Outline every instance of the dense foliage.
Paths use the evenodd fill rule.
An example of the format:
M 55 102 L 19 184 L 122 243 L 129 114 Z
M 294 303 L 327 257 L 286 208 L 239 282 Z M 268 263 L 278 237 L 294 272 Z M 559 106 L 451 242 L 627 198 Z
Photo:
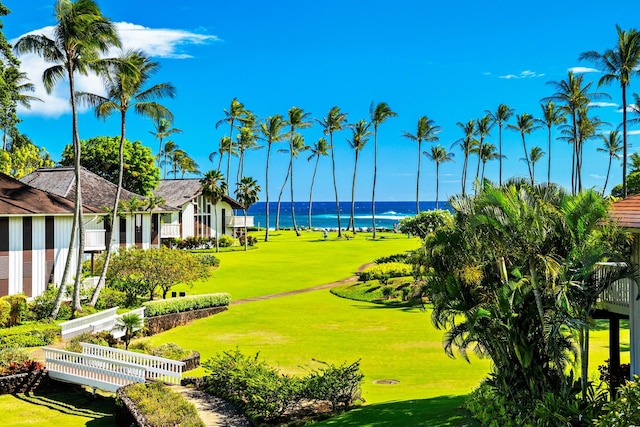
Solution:
M 445 210 L 435 210 L 431 211 L 423 211 L 412 217 L 407 217 L 401 220 L 400 223 L 399 230 L 403 233 L 417 236 L 424 239 L 428 234 L 432 233 L 441 227 L 449 227 L 453 225 L 453 217 L 449 211 Z
M 155 158 L 151 153 L 151 149 L 145 146 L 139 141 L 132 142 L 125 139 L 124 144 L 124 157 L 123 188 L 139 195 L 149 195 L 157 186 L 160 179 L 160 171 L 155 163 Z M 118 183 L 120 136 L 115 137 L 96 137 L 80 141 L 82 153 L 81 166 L 117 185 Z M 73 145 L 67 145 L 62 152 L 62 158 L 60 162 L 63 166 L 73 166 L 74 162 Z
M 619 388 L 619 395 L 617 399 L 605 405 L 606 412 L 598 419 L 594 422 L 596 427 L 623 427 L 640 425 L 640 411 L 637 409 L 640 408 L 640 385 L 638 376 L 634 376 L 633 381 L 627 381 L 623 386 Z
M 176 426 L 191 427 L 204 427 L 205 425 L 199 417 L 195 406 L 178 393 L 171 390 L 166 386 L 160 382 L 132 384 L 124 388 L 124 394 L 133 401 L 136 407 L 144 418 L 147 426 L 152 427 Z
M 412 265 L 400 262 L 390 262 L 388 263 L 376 264 L 367 268 L 360 272 L 358 274 L 361 281 L 378 280 L 387 281 L 389 278 L 411 276 L 412 274 Z
M 230 295 L 226 293 L 218 293 L 214 294 L 205 294 L 154 301 L 149 301 L 142 304 L 146 307 L 145 314 L 148 317 L 158 316 L 164 314 L 175 313 L 213 307 L 226 306 L 230 305 Z
M 7 151 L 0 149 L 0 172 L 11 176 L 18 179 L 33 172 L 39 168 L 44 167 L 52 167 L 56 164 L 51 159 L 48 152 L 43 148 L 38 147 L 29 142 L 20 145 L 14 144 Z
M 608 223 L 608 203 L 593 191 L 586 191 L 571 197 L 555 186 L 532 187 L 523 183 L 514 183 L 499 188 L 488 186 L 476 196 L 456 196 L 449 202 L 455 210 L 455 226 L 438 229 L 425 240 L 423 256 L 420 263 L 425 276 L 427 293 L 433 304 L 432 319 L 436 327 L 446 329 L 444 341 L 445 350 L 452 358 L 457 351 L 465 360 L 469 350 L 492 359 L 493 369 L 488 383 L 497 395 L 507 398 L 513 405 L 532 408 L 549 394 L 560 395 L 574 385 L 566 374 L 568 366 L 580 360 L 582 392 L 586 400 L 589 323 L 595 301 L 603 289 L 619 277 L 631 274 L 626 268 L 606 270 L 598 279 L 595 263 L 602 261 L 625 261 L 628 257 L 628 236 L 613 224 Z M 530 411 L 526 422 L 533 422 L 537 415 Z
M 8 328 L 0 328 L 0 348 L 9 347 L 32 347 L 45 346 L 54 342 L 60 331 L 60 327 L 54 324 L 40 323 L 31 322 Z

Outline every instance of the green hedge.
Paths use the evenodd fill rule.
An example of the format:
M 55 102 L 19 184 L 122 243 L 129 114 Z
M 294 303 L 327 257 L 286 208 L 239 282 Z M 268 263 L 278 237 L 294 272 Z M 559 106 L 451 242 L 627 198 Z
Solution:
M 31 347 L 44 346 L 53 343 L 60 332 L 60 326 L 53 324 L 45 324 L 29 323 L 26 324 L 0 329 L 0 348 L 9 347 Z
M 411 276 L 413 271 L 412 265 L 398 262 L 391 262 L 389 263 L 377 264 L 367 268 L 359 273 L 360 281 L 376 280 L 386 280 L 389 278 Z
M 148 301 L 142 304 L 146 307 L 145 314 L 146 317 L 152 317 L 172 313 L 177 313 L 194 310 L 213 307 L 226 306 L 230 305 L 230 295 L 226 293 L 217 293 L 215 294 L 210 294 L 196 295 L 185 297 L 162 300 Z

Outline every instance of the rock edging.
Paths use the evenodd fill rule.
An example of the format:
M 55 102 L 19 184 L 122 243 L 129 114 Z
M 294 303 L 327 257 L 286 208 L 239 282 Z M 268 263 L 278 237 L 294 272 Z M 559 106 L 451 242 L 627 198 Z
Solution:
M 7 376 L 0 377 L 0 394 L 9 394 L 33 392 L 41 388 L 48 386 L 50 382 L 46 368 L 29 372 Z
M 213 307 L 176 313 L 171 313 L 157 316 L 147 317 L 145 318 L 147 335 L 153 335 L 172 329 L 176 327 L 185 325 L 194 320 L 210 316 L 228 310 L 228 306 L 220 306 L 216 307 Z

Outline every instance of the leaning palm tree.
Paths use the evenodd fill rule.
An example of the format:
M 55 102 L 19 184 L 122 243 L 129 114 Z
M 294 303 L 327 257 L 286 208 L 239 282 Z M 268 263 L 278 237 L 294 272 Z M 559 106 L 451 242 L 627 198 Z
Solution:
M 293 172 L 293 168 L 294 138 L 297 136 L 296 129 L 308 128 L 313 124 L 308 120 L 310 113 L 306 112 L 301 108 L 293 106 L 295 107 L 290 108 L 288 112 L 288 124 L 290 128 L 289 132 L 290 148 L 289 168 L 291 208 L 292 222 L 295 233 L 298 237 L 301 235 L 298 229 L 295 216 Z
M 543 118 L 536 120 L 540 123 L 547 126 L 548 132 L 548 166 L 547 183 L 550 184 L 551 182 L 550 176 L 551 172 L 551 156 L 552 144 L 551 146 L 552 138 L 552 127 L 562 124 L 566 122 L 566 113 L 563 109 L 556 106 L 555 102 L 548 100 L 545 104 L 541 104 L 541 107 Z
M 438 134 L 441 130 L 440 126 L 435 125 L 435 122 L 426 116 L 423 116 L 418 119 L 416 134 L 412 134 L 406 131 L 403 131 L 402 136 L 410 140 L 418 143 L 418 157 L 416 187 L 416 214 L 420 213 L 419 194 L 420 175 L 421 165 L 421 158 L 422 154 L 421 145 L 422 141 L 429 142 L 439 141 Z
M 223 157 L 226 153 L 231 156 L 237 156 L 238 154 L 235 149 L 235 145 L 228 136 L 222 136 L 220 139 L 219 146 L 218 150 L 214 151 L 209 154 L 209 160 L 213 163 L 215 157 L 218 156 L 218 163 L 217 170 L 221 170 Z
M 269 215 L 270 211 L 269 200 L 269 166 L 271 150 L 273 144 L 280 141 L 285 137 L 282 133 L 286 123 L 281 115 L 274 115 L 276 116 L 267 117 L 261 125 L 260 128 L 262 134 L 262 138 L 267 144 L 267 154 L 265 172 L 266 217 L 265 237 L 264 241 L 269 242 L 269 235 L 270 219 Z
M 63 296 L 73 254 L 77 253 L 77 261 L 73 297 L 73 308 L 77 311 L 81 310 L 80 299 L 80 284 L 84 246 L 84 232 L 80 173 L 81 151 L 78 132 L 75 81 L 76 73 L 85 75 L 99 63 L 99 55 L 107 52 L 111 47 L 120 45 L 115 28 L 110 20 L 103 16 L 100 9 L 94 0 L 58 0 L 55 5 L 55 14 L 57 22 L 53 30 L 53 39 L 40 34 L 29 34 L 19 39 L 14 48 L 19 53 L 37 53 L 47 62 L 55 64 L 44 71 L 43 78 L 45 89 L 50 93 L 56 84 L 65 78 L 69 84 L 69 92 L 72 115 L 72 142 L 74 150 L 75 187 L 74 216 L 67 259 L 54 309 L 51 314 L 53 318 L 57 316 Z M 78 250 L 74 252 L 76 234 L 79 235 Z
M 200 175 L 199 166 L 195 161 L 195 160 L 188 155 L 184 150 L 179 149 L 175 154 L 172 160 L 175 170 L 174 175 L 174 179 L 177 175 L 177 172 L 180 171 L 181 175 L 180 179 L 184 179 L 184 175 L 188 173 L 196 175 Z
M 499 155 L 494 144 L 487 143 L 483 145 L 481 156 L 482 160 L 482 169 L 480 178 L 480 182 L 484 183 L 485 171 L 486 163 L 492 160 L 499 159 Z
M 353 233 L 356 234 L 355 221 L 355 191 L 357 167 L 360 152 L 363 149 L 371 134 L 369 130 L 370 123 L 367 123 L 366 120 L 361 120 L 350 126 L 352 133 L 351 138 L 346 140 L 351 148 L 354 149 L 355 155 L 354 168 L 352 181 L 351 198 L 351 209 L 350 220 L 347 229 L 351 228 Z
M 149 131 L 155 138 L 159 140 L 158 163 L 158 169 L 162 172 L 161 163 L 164 154 L 163 149 L 163 143 L 164 139 L 174 134 L 178 133 L 182 133 L 182 130 L 172 127 L 173 115 L 169 114 L 170 115 L 159 115 L 152 117 L 152 121 L 154 126 L 154 131 Z
M 476 121 L 470 119 L 466 124 L 459 122 L 457 124 L 463 131 L 465 135 L 464 137 L 458 140 L 454 144 L 454 146 L 457 142 L 464 156 L 464 159 L 462 171 L 461 184 L 462 188 L 461 189 L 463 197 L 465 195 L 467 176 L 468 160 L 469 156 L 473 150 L 476 141 L 474 138 Z
M 243 205 L 244 225 L 244 250 L 247 251 L 247 244 L 248 240 L 246 223 L 247 221 L 247 211 L 250 207 L 252 205 L 259 200 L 258 194 L 260 190 L 260 187 L 252 177 L 243 177 L 239 183 L 238 182 L 235 191 L 236 199 Z
M 529 163 L 529 168 L 531 175 L 531 185 L 535 185 L 535 165 L 546 153 L 539 147 L 532 147 L 530 152 L 526 158 L 520 159 Z
M 328 150 L 329 146 L 325 138 L 321 138 L 313 144 L 310 148 L 312 154 L 308 157 L 307 161 L 311 161 L 314 157 L 316 159 L 315 162 L 312 177 L 310 188 L 310 192 L 308 212 L 308 219 L 309 229 L 312 230 L 312 201 L 313 189 L 318 166 L 320 157 L 323 156 L 328 156 Z
M 3 123 L 3 150 L 7 152 L 7 138 L 9 134 L 9 128 L 16 125 L 19 121 L 15 114 L 15 108 L 18 104 L 27 109 L 31 109 L 31 101 L 38 101 L 43 102 L 40 98 L 27 94 L 27 92 L 34 92 L 35 88 L 34 84 L 28 81 L 26 72 L 20 72 L 18 68 L 11 66 L 2 70 L 2 76 L 0 76 L 5 85 L 11 88 L 10 93 L 4 96 L 0 103 L 2 109 L 0 123 Z
M 604 196 L 608 182 L 611 167 L 613 159 L 619 160 L 621 158 L 620 154 L 623 149 L 623 144 L 621 143 L 620 136 L 618 130 L 613 130 L 607 135 L 602 133 L 601 135 L 603 142 L 603 146 L 597 148 L 597 152 L 603 152 L 608 153 L 609 159 L 605 183 L 603 187 L 602 194 Z
M 436 168 L 436 199 L 435 201 L 436 209 L 438 209 L 439 191 L 439 167 L 441 163 L 453 161 L 454 154 L 451 152 L 447 152 L 445 148 L 440 145 L 435 145 L 437 146 L 432 146 L 430 151 L 425 151 L 424 153 L 427 157 L 435 162 Z
M 214 207 L 214 226 L 216 234 L 215 238 L 216 252 L 219 252 L 219 245 L 220 235 L 219 230 L 222 228 L 218 226 L 217 205 L 219 201 L 223 198 L 227 191 L 227 185 L 221 172 L 217 170 L 211 170 L 206 173 L 200 181 L 202 188 L 202 194 L 206 200 L 208 200 Z
M 333 141 L 333 133 L 342 130 L 346 121 L 346 113 L 341 112 L 339 107 L 333 106 L 329 111 L 326 117 L 321 120 L 317 122 L 322 126 L 324 135 L 329 135 L 329 146 L 331 151 L 333 182 L 335 195 L 338 231 L 338 238 L 342 238 L 342 233 L 340 219 L 340 209 L 339 200 L 335 170 L 335 153 Z
M 510 108 L 505 104 L 500 104 L 495 112 L 486 111 L 486 113 L 490 115 L 494 123 L 494 124 L 498 124 L 499 130 L 499 153 L 498 153 L 500 162 L 499 169 L 499 185 L 502 185 L 502 161 L 503 157 L 502 150 L 502 130 L 503 126 L 509 118 L 513 115 L 514 109 Z
M 216 130 L 221 124 L 228 123 L 230 127 L 229 138 L 230 142 L 234 140 L 233 136 L 233 132 L 235 128 L 236 121 L 240 121 L 241 117 L 244 115 L 245 109 L 243 104 L 236 99 L 238 98 L 233 98 L 230 105 L 229 109 L 223 109 L 225 117 L 217 122 L 215 123 Z M 232 153 L 231 149 L 233 148 L 231 144 L 228 151 L 226 180 L 229 183 L 230 173 L 231 157 Z M 229 193 L 229 188 L 227 190 Z
M 171 164 L 175 169 L 176 164 L 172 161 L 176 158 L 175 154 L 176 150 L 180 150 L 179 145 L 172 140 L 164 142 L 163 153 L 163 159 L 162 163 L 163 167 L 163 179 L 166 179 L 167 175 L 167 165 Z
M 373 124 L 374 144 L 374 161 L 373 174 L 372 197 L 372 218 L 373 234 L 372 238 L 375 239 L 377 230 L 375 218 L 375 196 L 377 172 L 377 138 L 379 125 L 388 119 L 393 117 L 397 117 L 397 113 L 393 112 L 386 102 L 381 102 L 374 106 L 374 102 L 372 102 L 370 106 L 370 110 L 371 124 Z
M 106 119 L 116 112 L 120 114 L 120 131 L 118 184 L 112 207 L 110 221 L 113 227 L 117 218 L 119 201 L 123 183 L 124 167 L 124 146 L 126 135 L 126 120 L 128 109 L 133 108 L 138 115 L 154 118 L 162 116 L 171 117 L 171 112 L 164 106 L 155 101 L 158 98 L 175 96 L 175 88 L 169 83 L 161 83 L 148 87 L 144 87 L 159 68 L 159 64 L 150 60 L 142 51 L 127 51 L 117 58 L 110 60 L 104 69 L 102 75 L 106 96 L 83 92 L 76 94 L 80 100 L 95 108 L 95 113 L 98 118 Z M 96 287 L 90 301 L 90 306 L 95 306 L 101 291 L 104 286 L 111 253 L 111 242 L 108 242 L 103 267 Z
M 520 132 L 522 140 L 525 157 L 528 169 L 532 185 L 534 180 L 531 161 L 530 161 L 525 139 L 525 135 L 527 135 L 540 128 L 541 126 L 535 125 L 535 121 L 534 117 L 527 113 L 523 113 L 522 115 L 516 115 L 516 125 L 510 124 L 508 125 L 508 129 L 514 130 Z
M 478 158 L 475 180 L 477 186 L 482 187 L 478 180 L 480 173 L 480 167 L 482 162 L 483 146 L 485 137 L 490 136 L 490 131 L 493 124 L 490 114 L 486 114 L 486 115 L 476 121 L 476 132 L 479 138 L 477 150 Z
M 598 82 L 598 86 L 610 83 L 616 79 L 620 85 L 622 96 L 622 111 L 623 117 L 622 121 L 623 133 L 623 159 L 622 163 L 623 167 L 622 173 L 623 187 L 623 197 L 627 196 L 626 170 L 628 145 L 627 142 L 627 106 L 626 89 L 630 85 L 631 77 L 640 73 L 640 33 L 635 29 L 623 30 L 616 24 L 617 36 L 617 43 L 615 47 L 611 49 L 607 49 L 603 54 L 596 51 L 588 51 L 581 54 L 579 58 L 581 61 L 585 59 L 594 62 L 604 73 Z

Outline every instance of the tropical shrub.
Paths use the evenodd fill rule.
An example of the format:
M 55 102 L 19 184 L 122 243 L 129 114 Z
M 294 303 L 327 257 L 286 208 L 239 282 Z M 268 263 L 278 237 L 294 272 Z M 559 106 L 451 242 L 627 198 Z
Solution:
M 40 323 L 26 323 L 26 324 L 0 329 L 0 347 L 33 347 L 44 346 L 53 343 L 60 332 L 60 327 L 54 324 Z
M 96 310 L 103 310 L 115 307 L 131 307 L 131 302 L 127 296 L 126 292 L 109 287 L 104 287 L 101 291 L 95 306 Z
M 630 364 L 620 364 L 610 369 L 610 360 L 605 360 L 605 365 L 599 365 L 598 369 L 600 373 L 600 380 L 608 384 L 614 391 L 619 386 L 630 380 L 631 378 Z
M 400 254 L 396 254 L 380 257 L 374 260 L 374 263 L 378 264 L 391 263 L 408 263 L 411 258 L 411 253 L 402 253 Z
M 49 286 L 42 295 L 34 298 L 28 305 L 28 310 L 29 320 L 36 320 L 40 321 L 49 318 L 55 303 L 55 301 L 59 288 L 53 286 Z M 71 308 L 68 302 L 63 302 L 57 317 L 58 320 L 68 320 L 71 318 L 72 312 Z M 67 295 L 71 295 L 72 287 L 68 286 L 67 289 Z
M 5 322 L 5 326 L 13 326 L 18 324 L 21 322 L 27 311 L 27 299 L 26 295 L 22 294 L 15 294 L 11 295 L 3 296 L 0 300 L 7 302 L 10 306 L 9 317 Z
M 391 263 L 377 264 L 369 267 L 358 273 L 359 277 L 361 281 L 376 280 L 386 281 L 390 278 L 399 277 L 411 276 L 413 271 L 412 265 L 398 262 L 389 262 Z
M 234 241 L 232 237 L 225 235 L 221 235 L 219 241 L 219 247 L 223 248 L 224 247 L 229 247 L 233 246 Z
M 164 314 L 184 312 L 198 309 L 222 306 L 228 306 L 230 303 L 230 295 L 226 293 L 218 293 L 214 294 L 208 294 L 196 295 L 178 298 L 174 298 L 166 300 L 148 301 L 142 304 L 146 307 L 145 314 L 148 317 L 158 316 Z
M 407 217 L 400 220 L 399 230 L 403 233 L 417 236 L 423 239 L 429 234 L 432 233 L 441 228 L 450 228 L 453 226 L 454 222 L 452 214 L 447 210 L 433 210 L 431 211 L 423 211 L 412 217 Z
M 248 246 L 254 246 L 258 241 L 258 239 L 256 237 L 249 235 L 247 236 L 246 237 Z M 241 235 L 239 239 L 239 242 L 241 246 L 244 246 L 245 244 L 245 235 Z
M 99 335 L 88 332 L 84 332 L 74 336 L 65 344 L 64 349 L 71 352 L 82 353 L 82 348 L 80 343 L 86 343 L 103 346 L 112 346 L 115 341 L 111 335 L 111 339 L 109 339 L 103 334 Z
M 336 365 L 316 360 L 325 366 L 321 368 L 313 370 L 306 376 L 302 380 L 302 397 L 308 399 L 320 401 L 328 401 L 331 405 L 333 411 L 337 410 L 341 407 L 349 407 L 361 399 L 361 386 L 364 376 L 360 370 L 360 360 L 349 364 Z
M 205 425 L 199 417 L 195 406 L 189 402 L 180 394 L 171 390 L 166 386 L 160 382 L 152 382 L 148 383 L 141 383 L 130 385 L 124 388 L 124 395 L 130 399 L 146 421 L 146 425 L 150 427 L 180 426 L 187 427 L 204 427 Z
M 635 374 L 633 381 L 627 381 L 623 386 L 618 389 L 618 398 L 610 402 L 604 406 L 605 413 L 593 422 L 596 427 L 619 427 L 636 426 L 640 425 L 640 411 L 637 409 L 640 408 L 640 378 Z
M 184 349 L 177 344 L 170 342 L 156 347 L 150 346 L 146 351 L 147 354 L 155 356 L 169 359 L 174 360 L 181 360 L 192 355 L 192 351 Z
M 6 326 L 9 319 L 11 308 L 11 304 L 8 302 L 1 299 L 0 300 L 0 326 Z

